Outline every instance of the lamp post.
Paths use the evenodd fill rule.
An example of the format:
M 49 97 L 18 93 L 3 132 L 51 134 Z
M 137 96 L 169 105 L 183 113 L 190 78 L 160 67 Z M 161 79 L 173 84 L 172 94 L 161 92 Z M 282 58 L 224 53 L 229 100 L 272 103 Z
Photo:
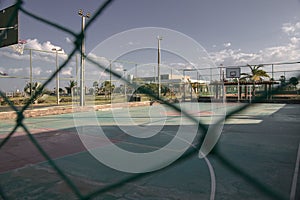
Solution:
M 161 94 L 161 83 L 160 68 L 161 53 L 160 51 L 160 42 L 162 39 L 162 37 L 161 36 L 157 36 L 158 44 L 158 99 L 160 98 Z
M 90 17 L 90 13 L 88 12 L 85 16 L 82 9 L 81 8 L 78 12 L 78 13 L 82 20 L 81 23 L 81 29 L 83 36 L 82 40 L 81 41 L 81 61 L 80 78 L 80 106 L 84 106 L 85 104 L 85 74 L 84 76 L 85 71 L 84 66 L 85 46 L 84 42 L 85 36 L 84 37 L 85 23 L 85 18 L 89 18 Z
M 127 95 L 126 88 L 127 90 L 126 85 L 126 81 L 124 81 L 124 98 L 126 103 L 127 101 Z M 123 70 L 123 75 L 125 80 L 127 80 L 126 75 L 126 71 L 128 70 L 124 69 Z
M 33 80 L 32 76 L 33 78 L 32 65 L 32 49 L 28 50 L 30 51 L 30 97 L 32 97 L 32 89 Z
M 56 98 L 57 96 L 56 101 L 57 105 L 59 105 L 59 72 L 57 72 L 56 77 Z M 56 57 L 56 70 L 58 70 L 58 51 L 62 51 L 62 49 L 52 48 L 52 51 L 55 51 Z
M 184 90 L 183 93 L 184 91 L 183 98 L 184 103 L 186 98 L 185 87 L 186 87 L 185 80 L 185 68 L 183 71 L 183 85 L 184 83 L 183 90 Z
M 225 81 L 224 69 L 223 64 L 220 64 L 220 67 L 218 67 L 220 70 L 220 82 L 222 85 L 222 94 L 223 102 L 226 102 L 226 88 L 224 83 Z
M 112 61 L 110 61 L 110 66 L 109 64 L 110 70 L 109 85 L 109 91 L 110 95 L 109 93 L 110 100 L 110 104 L 112 104 Z

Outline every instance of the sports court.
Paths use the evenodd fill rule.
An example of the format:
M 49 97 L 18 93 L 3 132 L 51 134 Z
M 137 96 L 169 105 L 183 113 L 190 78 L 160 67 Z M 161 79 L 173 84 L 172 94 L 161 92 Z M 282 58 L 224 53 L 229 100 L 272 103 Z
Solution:
M 261 67 L 272 70 L 263 91 L 257 91 L 258 99 L 272 100 L 275 81 L 284 72 L 281 88 L 287 83 L 285 73 L 293 75 L 300 70 L 290 68 L 284 71 L 279 71 L 280 67 L 288 65 L 294 66 L 300 63 L 294 59 L 289 62 L 264 61 L 265 64 L 240 66 L 228 66 L 230 76 L 226 75 L 234 84 L 230 87 L 233 97 L 237 99 L 237 103 L 224 103 L 226 98 L 224 67 L 216 65 L 207 54 L 206 50 L 193 39 L 166 28 L 144 27 L 114 35 L 101 43 L 101 47 L 90 53 L 97 57 L 97 62 L 85 54 L 85 28 L 97 33 L 97 37 L 103 33 L 103 28 L 98 32 L 89 28 L 109 6 L 113 0 L 106 0 L 99 6 L 94 15 L 79 9 L 78 13 L 81 19 L 81 32 L 70 29 L 65 24 L 42 17 L 23 6 L 20 0 L 15 4 L 0 11 L 0 48 L 11 46 L 10 53 L 18 53 L 23 59 L 6 60 L 13 66 L 18 63 L 22 69 L 26 66 L 26 75 L 12 76 L 0 71 L 2 86 L 12 87 L 10 83 L 26 79 L 24 92 L 28 91 L 29 100 L 23 101 L 11 101 L 0 87 L 0 97 L 8 110 L 17 109 L 18 120 L 0 120 L 0 199 L 67 199 L 142 200 L 249 199 L 284 199 L 295 200 L 300 199 L 300 182 L 299 178 L 300 156 L 300 104 L 254 103 L 243 109 L 247 104 L 238 103 L 244 91 L 240 91 L 241 67 L 251 68 L 244 88 L 245 102 L 256 102 L 254 72 Z M 23 110 L 38 100 L 48 83 L 55 87 L 56 105 L 60 105 L 60 79 L 69 81 L 67 94 L 73 97 L 69 103 L 74 103 L 72 88 L 80 95 L 81 112 L 30 117 Z M 19 11 L 23 15 L 57 30 L 55 37 L 59 34 L 66 35 L 65 41 L 74 45 L 66 56 L 63 49 L 47 40 L 47 49 L 24 48 L 27 41 L 37 41 L 37 39 L 22 40 L 19 36 Z M 155 99 L 161 100 L 161 76 L 164 70 L 168 70 L 172 78 L 165 82 L 165 96 L 168 90 L 173 101 L 173 92 L 177 91 L 180 100 L 171 103 L 166 100 L 156 104 L 133 107 L 127 106 L 127 96 L 138 94 L 139 87 L 153 78 L 152 89 L 150 84 L 140 91 Z M 86 81 L 91 83 L 89 95 L 99 95 L 99 75 L 105 77 L 104 92 L 105 98 L 109 93 L 111 106 L 105 109 L 85 110 Z M 115 106 L 112 100 L 113 79 L 119 79 L 119 98 L 116 104 L 125 101 L 124 106 Z M 43 66 L 42 72 L 47 72 L 47 77 L 38 76 L 42 73 L 33 73 L 39 66 Z M 99 72 L 92 68 L 84 68 L 85 59 L 94 65 Z M 58 4 L 55 10 L 62 7 L 66 17 L 60 19 L 73 19 L 72 15 L 66 15 L 66 9 Z M 287 47 L 296 46 L 297 38 L 293 37 Z M 209 103 L 199 102 L 200 94 L 209 99 Z M 81 54 L 80 69 L 78 68 L 77 53 Z M 50 107 L 35 109 L 46 113 Z M 285 24 L 281 30 L 293 30 Z M 169 63 L 172 68 L 164 67 L 163 63 Z M 227 48 L 232 44 L 225 42 L 223 46 Z M 136 84 L 142 80 L 142 85 L 132 84 L 135 78 Z M 142 74 L 148 77 L 139 77 L 137 71 Z M 294 51 L 283 53 L 293 55 Z M 230 116 L 234 110 L 241 110 Z M 85 19 L 90 18 L 85 27 Z M 80 89 L 75 85 L 80 82 Z M 2 110 L 0 115 L 7 115 Z M 195 90 L 196 98 L 192 97 Z M 159 9 L 154 9 L 157 15 Z M 163 47 L 161 52 L 160 41 Z M 199 86 L 203 87 L 201 93 Z
M 37 118 L 26 118 L 24 123 L 43 149 L 47 152 L 62 171 L 74 184 L 83 196 L 96 191 L 109 185 L 127 180 L 124 184 L 106 192 L 92 196 L 96 199 L 299 199 L 299 143 L 300 139 L 299 130 L 300 106 L 295 104 L 254 104 L 226 121 L 217 144 L 217 150 L 210 153 L 207 157 L 200 159 L 197 154 L 153 173 L 143 174 L 143 177 L 131 181 L 127 179 L 138 174 L 118 171 L 103 164 L 90 153 L 82 143 L 84 139 L 78 133 L 86 134 L 88 138 L 95 137 L 92 147 L 98 150 L 113 144 L 125 150 L 137 153 L 142 153 L 156 151 L 171 142 L 181 126 L 192 126 L 192 121 L 163 105 L 126 108 L 116 108 L 76 114 L 51 115 Z M 3 194 L 9 199 L 77 199 L 76 195 L 39 152 L 20 127 L 10 140 L 0 150 L 0 183 Z M 193 103 L 199 110 L 192 108 L 193 113 L 188 113 L 207 125 L 211 122 L 212 116 L 235 109 L 242 104 L 222 104 L 213 109 L 209 103 Z M 142 127 L 148 129 L 155 130 L 157 134 L 142 138 L 125 133 Z M 15 121 L 0 121 L 2 140 L 14 126 Z M 99 139 L 99 126 L 112 143 Z M 126 163 L 126 158 L 119 158 L 121 163 Z

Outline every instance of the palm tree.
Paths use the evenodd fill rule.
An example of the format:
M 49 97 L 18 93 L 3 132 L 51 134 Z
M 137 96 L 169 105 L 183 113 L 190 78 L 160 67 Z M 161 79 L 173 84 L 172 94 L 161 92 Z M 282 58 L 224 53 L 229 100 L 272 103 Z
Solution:
M 69 82 L 69 86 L 64 88 L 68 89 L 67 90 L 69 94 L 70 93 L 73 100 L 73 89 L 77 86 L 77 82 L 74 80 L 70 80 Z
M 38 96 L 37 94 L 36 98 L 32 101 L 37 102 L 38 98 L 42 96 L 44 94 L 45 90 L 44 87 L 42 90 L 42 84 L 38 82 L 30 83 L 30 82 L 26 84 L 24 88 L 24 92 L 28 95 L 31 96 L 35 94 L 37 92 L 38 92 Z
M 240 78 L 241 81 L 244 81 L 242 80 L 248 81 L 253 83 L 253 87 L 252 92 L 253 96 L 255 96 L 255 84 L 262 81 L 264 77 L 270 78 L 266 71 L 259 69 L 263 67 L 263 65 L 254 65 L 256 66 L 247 65 L 250 69 L 250 73 L 242 73 L 240 74 L 244 77 Z

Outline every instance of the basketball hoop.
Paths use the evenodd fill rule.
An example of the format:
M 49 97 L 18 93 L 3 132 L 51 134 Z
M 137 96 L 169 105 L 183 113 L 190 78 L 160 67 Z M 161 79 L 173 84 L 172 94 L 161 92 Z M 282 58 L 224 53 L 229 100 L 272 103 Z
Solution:
M 26 40 L 19 40 L 17 44 L 13 45 L 11 45 L 11 46 L 13 50 L 21 55 L 23 54 L 25 45 L 27 42 Z

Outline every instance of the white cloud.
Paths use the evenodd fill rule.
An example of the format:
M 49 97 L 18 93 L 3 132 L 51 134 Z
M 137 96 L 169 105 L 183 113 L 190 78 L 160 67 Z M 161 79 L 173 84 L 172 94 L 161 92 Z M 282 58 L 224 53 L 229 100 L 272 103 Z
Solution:
M 33 74 L 36 75 L 41 75 L 42 69 L 40 67 L 36 67 L 34 68 L 33 69 Z
M 269 47 L 259 51 L 259 52 L 254 53 L 250 53 L 244 52 L 241 50 L 228 49 L 222 50 L 218 52 L 214 52 L 210 53 L 210 55 L 214 62 L 218 64 L 231 65 L 240 65 L 251 64 L 268 63 L 277 62 L 296 61 L 300 60 L 300 50 L 299 46 L 294 44 L 297 44 L 299 40 L 294 38 L 290 43 L 284 46 L 279 46 Z
M 289 23 L 285 23 L 282 27 L 282 31 L 285 33 L 289 35 L 290 34 L 294 33 L 295 31 L 295 27 L 291 25 L 293 24 Z
M 120 72 L 123 71 L 124 67 L 121 63 L 117 63 L 117 62 L 113 64 L 113 70 L 116 71 Z
M 9 68 L 8 73 L 10 75 L 20 74 L 24 72 L 24 68 Z
M 300 22 L 292 23 L 288 22 L 290 23 L 284 23 L 281 29 L 282 29 L 282 31 L 288 35 L 291 35 L 298 34 L 300 29 Z
M 59 56 L 61 58 L 66 59 L 65 51 L 59 46 L 54 45 L 49 41 L 48 41 L 41 43 L 36 39 L 27 39 L 25 44 L 24 47 L 25 49 L 23 54 L 21 55 L 16 51 L 14 50 L 13 46 L 14 45 L 3 48 L 0 49 L 0 56 L 4 56 L 11 59 L 18 60 L 29 60 L 29 50 L 27 49 L 32 49 L 33 54 L 35 54 L 37 60 L 37 58 L 38 58 L 46 62 L 54 62 L 56 61 L 52 58 L 56 55 L 52 49 L 61 49 Z M 53 52 L 52 54 L 46 53 L 38 52 L 40 51 Z M 36 50 L 38 51 L 33 51 Z
M 291 37 L 290 40 L 292 44 L 297 44 L 299 42 L 300 38 L 295 37 Z
M 100 80 L 104 78 L 105 79 L 110 76 L 109 75 L 109 74 L 105 72 L 100 72 L 99 74 L 99 78 Z
M 72 70 L 74 70 L 70 67 L 66 67 L 68 68 L 64 68 L 61 73 L 62 75 L 71 76 L 72 74 Z
M 48 41 L 41 43 L 37 40 L 39 39 L 27 39 L 27 42 L 25 46 L 26 48 L 35 50 L 50 51 L 52 52 L 53 50 L 51 49 L 61 49 L 60 53 L 65 53 L 63 49 L 61 47 L 54 45 L 49 41 Z
M 191 62 L 189 63 L 171 63 L 167 65 L 169 66 L 176 69 L 194 69 L 196 65 L 196 64 Z
M 45 73 L 50 74 L 54 73 L 53 72 L 52 70 L 45 70 Z
M 186 66 L 186 63 L 170 63 L 169 65 L 172 67 L 180 67 L 181 68 Z
M 296 61 L 300 61 L 300 37 L 297 36 L 300 35 L 300 21 L 295 23 L 286 23 L 282 25 L 282 31 L 289 40 L 288 44 L 267 47 L 257 52 L 245 52 L 240 49 L 236 50 L 237 49 L 228 48 L 215 52 L 211 52 L 210 55 L 214 62 L 218 64 L 231 65 L 241 65 L 250 64 L 269 63 L 279 62 Z M 224 47 L 230 47 L 232 43 L 224 43 Z
M 223 47 L 227 47 L 226 48 L 231 46 L 231 44 L 232 43 L 228 42 L 223 44 L 225 46 Z
M 94 61 L 98 63 L 103 66 L 108 67 L 110 63 L 110 62 L 107 58 L 95 55 L 96 54 L 91 53 L 89 55 L 88 53 L 88 58 L 89 58 Z

